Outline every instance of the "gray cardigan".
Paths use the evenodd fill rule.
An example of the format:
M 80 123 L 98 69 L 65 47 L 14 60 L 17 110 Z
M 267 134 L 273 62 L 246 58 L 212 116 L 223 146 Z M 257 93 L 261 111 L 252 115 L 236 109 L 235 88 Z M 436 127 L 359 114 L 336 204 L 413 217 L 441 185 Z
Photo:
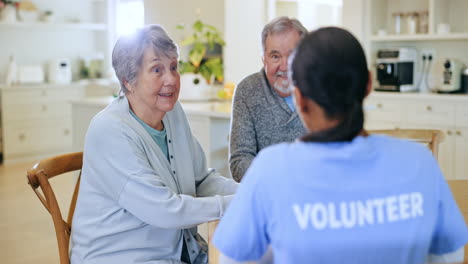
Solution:
M 220 175 L 212 169 L 207 169 L 203 150 L 193 136 L 181 105 L 177 102 L 173 110 L 165 114 L 163 121 L 167 131 L 167 139 L 170 162 L 149 134 L 130 113 L 127 99 L 124 97 L 115 101 L 92 119 L 86 138 L 80 191 L 73 221 L 71 256 L 71 263 L 179 263 L 184 238 L 192 263 L 207 263 L 206 255 L 197 242 L 196 225 L 221 218 L 237 187 L 235 182 Z
M 270 145 L 288 141 L 290 142 L 305 134 L 306 130 L 303 125 L 297 113 L 292 111 L 283 99 L 274 90 L 270 88 L 263 69 L 261 71 L 246 77 L 239 84 L 236 89 L 233 101 L 233 108 L 231 121 L 230 144 L 230 152 L 229 163 L 231 172 L 234 179 L 239 182 L 242 178 L 252 161 L 260 150 Z

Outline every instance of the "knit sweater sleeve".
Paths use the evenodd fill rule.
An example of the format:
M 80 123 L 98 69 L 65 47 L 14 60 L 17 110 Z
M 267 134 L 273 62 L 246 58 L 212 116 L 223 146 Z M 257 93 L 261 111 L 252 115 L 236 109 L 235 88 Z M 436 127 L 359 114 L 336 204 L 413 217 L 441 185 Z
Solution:
M 237 182 L 240 182 L 243 176 L 249 167 L 252 161 L 255 157 L 258 151 L 255 128 L 253 118 L 254 118 L 246 102 L 249 93 L 244 92 L 253 84 L 247 80 L 244 80 L 236 90 L 233 101 L 230 141 L 230 151 L 229 164 L 232 176 Z

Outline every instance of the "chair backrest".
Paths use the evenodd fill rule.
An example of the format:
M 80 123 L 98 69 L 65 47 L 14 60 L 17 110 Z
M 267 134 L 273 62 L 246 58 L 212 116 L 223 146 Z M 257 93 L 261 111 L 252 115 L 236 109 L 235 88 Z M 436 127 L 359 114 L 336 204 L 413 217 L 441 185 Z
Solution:
M 51 215 L 53 221 L 57 239 L 60 259 L 60 264 L 69 264 L 69 242 L 73 216 L 79 189 L 80 176 L 78 176 L 78 180 L 75 186 L 71 201 L 67 220 L 65 221 L 62 216 L 55 194 L 49 180 L 51 178 L 69 172 L 81 170 L 82 166 L 83 152 L 76 152 L 57 156 L 45 159 L 35 164 L 32 168 L 27 171 L 28 182 L 42 203 Z
M 466 223 L 468 223 L 468 180 L 447 180 L 448 183 L 455 200 L 456 201 L 459 208 L 464 217 Z M 465 255 L 463 264 L 464 263 L 468 263 L 468 245 L 466 245 L 465 248 Z
M 399 138 L 407 139 L 415 142 L 427 144 L 436 159 L 438 158 L 438 154 L 439 144 L 443 141 L 444 137 L 444 133 L 440 130 L 424 129 L 391 129 L 387 130 L 369 130 L 368 132 L 371 134 L 383 134 Z

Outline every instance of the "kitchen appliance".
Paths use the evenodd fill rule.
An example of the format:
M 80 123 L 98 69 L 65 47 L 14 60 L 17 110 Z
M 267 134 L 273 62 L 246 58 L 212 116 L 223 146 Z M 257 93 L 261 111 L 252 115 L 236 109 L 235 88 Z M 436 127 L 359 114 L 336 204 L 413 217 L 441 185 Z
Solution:
M 464 66 L 462 62 L 458 60 L 454 59 L 446 59 L 443 65 L 443 80 L 441 88 L 437 91 L 444 93 L 455 93 L 462 92 L 461 89 L 462 88 L 461 83 L 461 77 Z
M 72 80 L 72 75 L 70 61 L 68 58 L 60 58 L 62 59 L 57 59 L 49 61 L 48 74 L 48 81 L 51 83 L 69 84 Z
M 462 89 L 461 89 L 463 93 L 468 93 L 468 68 L 465 68 L 462 73 L 462 78 L 461 83 Z
M 377 64 L 377 80 L 379 85 L 374 89 L 378 91 L 385 91 L 406 92 L 415 91 L 419 88 L 415 84 L 415 73 L 417 57 L 417 51 L 412 48 L 398 48 L 394 49 L 386 49 L 378 50 L 376 62 Z

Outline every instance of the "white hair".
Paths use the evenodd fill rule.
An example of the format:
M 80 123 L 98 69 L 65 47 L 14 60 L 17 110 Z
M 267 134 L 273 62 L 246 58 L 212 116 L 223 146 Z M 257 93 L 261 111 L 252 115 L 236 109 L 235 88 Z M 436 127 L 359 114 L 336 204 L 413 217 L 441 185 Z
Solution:
M 130 35 L 120 37 L 114 47 L 112 54 L 112 65 L 121 85 L 121 89 L 126 95 L 128 91 L 124 83 L 127 82 L 133 85 L 136 81 L 137 75 L 141 68 L 145 51 L 149 48 L 153 48 L 155 54 L 166 56 L 166 57 L 179 59 L 179 52 L 178 47 L 168 35 L 162 26 L 158 25 L 148 25 L 139 29 L 134 33 Z
M 262 56 L 265 51 L 266 45 L 266 40 L 269 35 L 274 34 L 287 32 L 291 30 L 296 30 L 302 38 L 307 32 L 307 30 L 300 21 L 294 18 L 290 18 L 285 16 L 281 16 L 276 18 L 271 21 L 263 28 L 262 35 Z

